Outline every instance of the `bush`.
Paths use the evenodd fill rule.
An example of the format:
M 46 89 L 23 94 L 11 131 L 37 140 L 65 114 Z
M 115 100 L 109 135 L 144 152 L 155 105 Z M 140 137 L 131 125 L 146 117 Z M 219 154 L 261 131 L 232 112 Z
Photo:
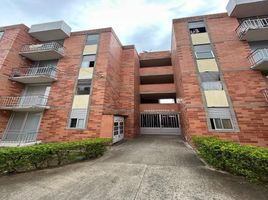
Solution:
M 76 161 L 89 159 L 98 157 L 102 155 L 106 151 L 106 147 L 110 141 L 110 139 L 93 139 L 71 142 L 53 143 L 41 144 L 32 146 L 20 147 L 0 148 L 0 174 L 7 173 L 20 172 L 56 166 L 71 163 Z
M 213 137 L 193 137 L 193 141 L 196 146 L 198 150 L 199 155 L 209 164 L 215 167 L 215 168 L 227 171 L 236 175 L 241 175 L 247 177 L 251 181 L 265 182 L 268 181 L 268 148 L 257 147 L 248 145 L 241 145 L 237 143 L 226 141 Z

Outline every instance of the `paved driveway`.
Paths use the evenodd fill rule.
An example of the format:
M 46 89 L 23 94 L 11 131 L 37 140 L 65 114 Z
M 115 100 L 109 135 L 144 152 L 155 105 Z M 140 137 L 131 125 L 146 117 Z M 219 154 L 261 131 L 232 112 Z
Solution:
M 203 163 L 199 161 L 193 151 L 185 146 L 182 140 L 177 137 L 172 136 L 146 136 L 114 146 L 101 158 L 94 161 L 79 163 L 57 168 L 21 174 L 0 177 L 0 199 L 7 200 L 46 200 L 76 200 L 81 199 L 85 200 L 94 199 L 92 200 L 135 199 L 154 200 L 159 199 L 170 200 L 168 199 L 189 200 L 258 200 L 268 200 L 268 189 L 261 186 L 250 184 L 242 178 L 220 173 L 206 168 Z

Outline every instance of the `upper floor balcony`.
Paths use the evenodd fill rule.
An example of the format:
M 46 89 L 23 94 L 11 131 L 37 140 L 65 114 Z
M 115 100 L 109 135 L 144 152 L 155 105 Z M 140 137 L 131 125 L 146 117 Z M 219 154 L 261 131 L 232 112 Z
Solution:
M 248 19 L 243 21 L 236 30 L 240 40 L 255 41 L 257 41 L 268 40 L 268 18 L 261 18 L 259 19 Z
M 51 22 L 38 24 L 32 25 L 29 31 L 30 36 L 31 35 L 40 41 L 41 41 L 62 40 L 70 36 L 71 32 L 71 27 L 63 21 L 54 21 L 56 22 Z
M 261 91 L 263 94 L 265 98 L 267 103 L 268 103 L 268 88 L 264 89 Z
M 239 18 L 244 18 L 254 16 L 258 16 L 267 15 L 268 5 L 268 1 L 266 0 L 229 0 L 228 4 L 226 8 L 229 16 Z
M 47 106 L 48 97 L 43 95 L 38 95 L 40 96 L 24 96 L 16 97 L 12 96 L 0 97 L 0 110 L 23 111 L 41 111 L 45 109 L 49 109 L 49 106 Z
M 264 71 L 268 70 L 268 49 L 266 48 L 264 49 L 258 49 L 254 51 L 254 52 L 249 55 L 249 57 L 248 57 L 251 64 L 251 68 L 255 70 L 259 70 Z
M 60 44 L 57 42 L 50 42 L 46 43 L 38 44 L 24 45 L 22 48 L 19 54 L 29 59 L 34 61 L 51 60 L 59 59 L 64 56 L 64 47 Z
M 13 69 L 10 78 L 11 80 L 25 84 L 42 83 L 49 83 L 55 81 L 56 81 L 57 70 L 55 66 L 48 66 L 44 67 L 39 67 L 21 68 L 23 67 Z

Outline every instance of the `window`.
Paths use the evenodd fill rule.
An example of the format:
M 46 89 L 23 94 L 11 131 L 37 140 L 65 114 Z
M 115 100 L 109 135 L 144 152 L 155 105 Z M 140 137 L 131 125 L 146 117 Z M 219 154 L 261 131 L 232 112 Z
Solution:
M 214 118 L 210 118 L 211 126 L 213 130 L 232 130 L 233 128 L 232 123 L 230 119 L 226 119 Z
M 1 40 L 4 34 L 4 31 L 0 31 L 0 40 Z
M 196 58 L 199 59 L 203 59 L 214 58 L 214 55 L 212 50 L 211 45 L 207 44 L 208 45 L 198 45 L 194 46 L 194 50 Z
M 204 21 L 199 21 L 197 22 L 190 22 L 189 25 L 189 29 L 191 34 L 204 33 L 206 32 L 205 24 Z
M 90 94 L 91 86 L 91 79 L 79 79 L 77 84 L 77 88 L 76 93 L 78 95 L 88 95 Z
M 223 90 L 223 87 L 221 82 L 219 81 L 215 81 L 217 82 L 202 82 L 202 86 L 203 90 L 207 91 L 208 90 Z
M 84 55 L 82 60 L 81 67 L 81 68 L 85 68 L 94 67 L 95 65 L 96 55 Z
M 69 127 L 72 128 L 77 128 L 81 129 L 85 128 L 85 121 L 87 113 L 87 109 L 72 109 L 72 110 L 69 123 Z
M 71 118 L 70 125 L 71 128 L 76 128 L 77 122 L 77 118 Z
M 209 108 L 208 111 L 208 115 L 212 130 L 232 130 L 234 129 L 232 119 L 229 108 Z
M 86 45 L 93 45 L 98 44 L 99 36 L 100 35 L 88 35 L 86 43 Z
M 84 128 L 84 119 L 71 118 L 70 123 L 70 128 Z

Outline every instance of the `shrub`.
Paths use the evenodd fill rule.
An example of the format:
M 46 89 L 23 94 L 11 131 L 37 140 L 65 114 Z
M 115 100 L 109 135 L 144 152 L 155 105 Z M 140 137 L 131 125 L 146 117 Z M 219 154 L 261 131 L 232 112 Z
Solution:
M 213 137 L 193 137 L 193 141 L 197 148 L 199 155 L 209 164 L 215 167 L 215 168 L 227 171 L 236 175 L 241 175 L 247 177 L 251 181 L 266 182 L 268 179 L 268 149 L 266 148 L 247 145 L 241 145 L 237 143 L 232 142 L 223 140 Z
M 80 160 L 84 160 L 88 159 L 95 158 L 102 155 L 106 151 L 106 147 L 110 141 L 110 139 L 103 139 L 99 138 L 97 139 L 93 139 L 71 142 L 53 143 L 41 144 L 32 146 L 20 147 L 0 148 L 0 174 L 6 173 L 19 172 L 50 167 L 57 166 L 73 162 Z

